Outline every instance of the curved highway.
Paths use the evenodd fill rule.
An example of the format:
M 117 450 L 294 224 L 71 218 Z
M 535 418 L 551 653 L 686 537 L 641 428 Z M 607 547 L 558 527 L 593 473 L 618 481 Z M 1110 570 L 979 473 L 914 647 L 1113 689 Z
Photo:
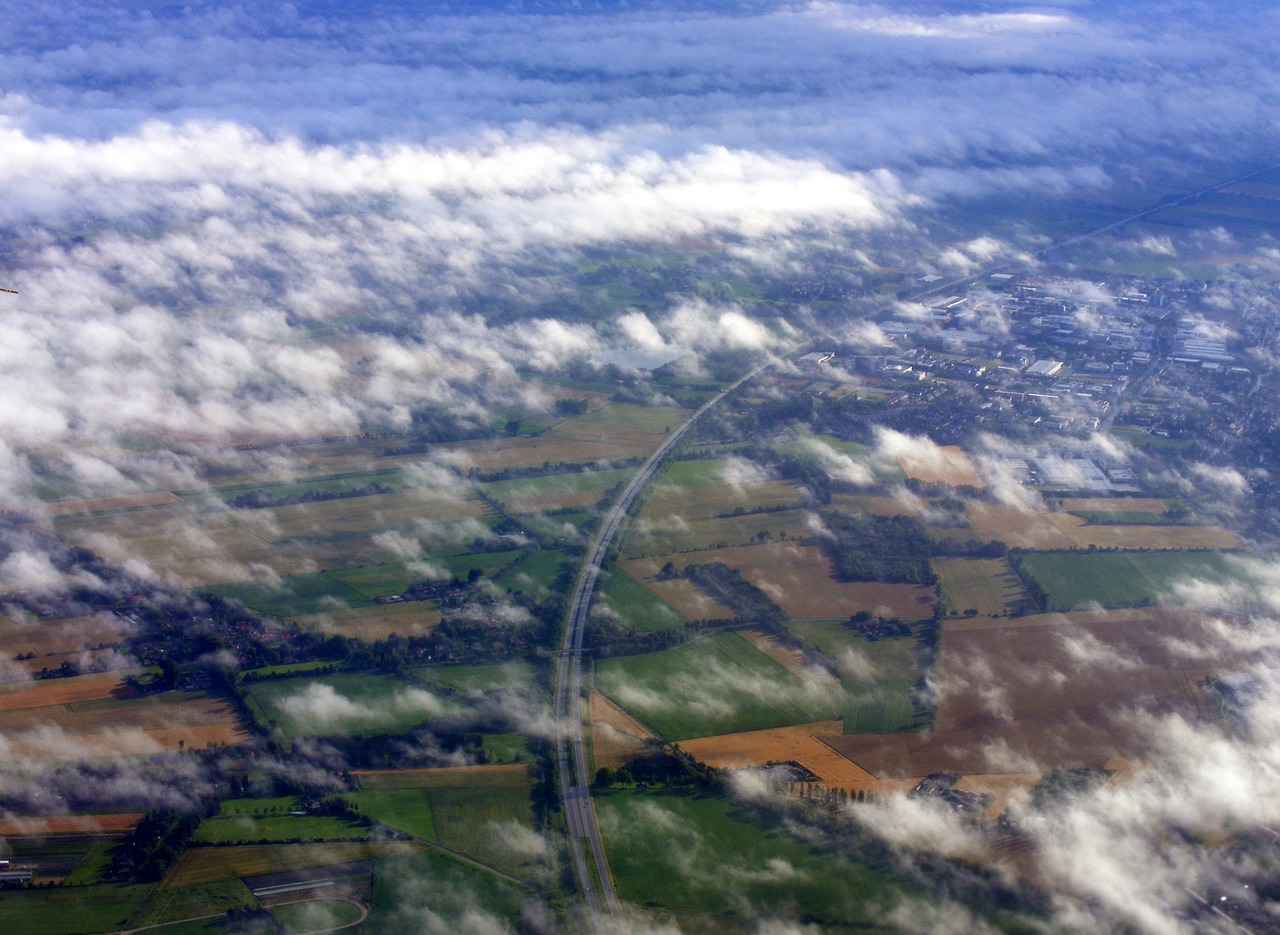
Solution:
M 557 669 L 555 710 L 557 728 L 556 745 L 557 771 L 564 806 L 570 849 L 581 891 L 585 898 L 592 925 L 597 931 L 620 935 L 627 930 L 626 920 L 611 877 L 591 797 L 584 738 L 582 676 L 583 644 L 590 603 L 604 560 L 634 500 L 651 479 L 665 457 L 699 418 L 742 384 L 766 368 L 768 364 L 758 367 L 707 401 L 666 438 L 625 487 L 603 521 L 589 549 L 572 596 Z

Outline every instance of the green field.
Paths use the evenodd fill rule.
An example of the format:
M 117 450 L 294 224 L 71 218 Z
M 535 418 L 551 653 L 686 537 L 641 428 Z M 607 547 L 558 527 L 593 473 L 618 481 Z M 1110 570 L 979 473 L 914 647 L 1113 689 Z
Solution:
M 99 838 L 82 860 L 64 880 L 65 885 L 87 885 L 101 882 L 105 882 L 104 875 L 111 862 L 111 850 L 115 842 L 115 838 Z
M 825 445 L 840 453 L 856 456 L 865 454 L 871 450 L 868 446 L 827 435 L 807 432 L 796 433 L 796 438 L 775 443 L 772 447 L 775 452 L 785 457 L 793 457 L 805 460 L 814 459 L 813 448 L 814 443 Z
M 308 662 L 268 666 L 256 669 L 246 670 L 241 673 L 241 677 L 254 676 L 260 678 L 270 678 L 289 675 L 299 675 L 336 665 L 335 660 L 321 659 Z
M 609 571 L 609 577 L 601 590 L 607 604 L 622 620 L 626 625 L 639 632 L 647 632 L 676 629 L 686 624 L 685 618 L 667 604 L 656 597 L 638 581 L 619 567 L 615 566 Z
M 20 864 L 27 863 L 38 864 L 47 875 L 74 874 L 85 882 L 96 882 L 96 866 L 102 862 L 103 837 L 92 835 L 58 835 L 47 837 L 13 837 L 5 840 L 5 856 Z
M 380 597 L 403 593 L 411 585 L 423 579 L 421 575 L 410 572 L 404 563 L 390 563 L 329 571 L 331 577 L 354 589 L 370 600 Z
M 1151 551 L 1147 552 L 1056 552 L 1028 553 L 1018 556 L 1022 572 L 1040 584 L 1047 593 L 1046 611 L 1064 611 L 1096 604 L 1106 607 L 1129 607 L 1169 601 L 1175 584 L 1196 579 L 1220 581 L 1236 576 L 1228 553 L 1201 551 Z
M 363 790 L 345 795 L 346 799 L 363 814 L 381 823 L 405 832 L 426 841 L 436 842 L 437 838 L 428 789 L 384 789 L 380 790 Z
M 659 653 L 604 659 L 597 664 L 597 686 L 601 691 L 668 740 L 675 740 L 772 727 L 838 717 L 847 699 L 841 686 L 804 681 L 733 632 L 721 632 Z
M 516 591 L 527 591 L 535 593 L 551 588 L 560 574 L 568 556 L 563 550 L 544 550 L 531 553 L 527 559 L 512 565 L 493 577 L 494 583 L 501 587 Z
M 723 470 L 725 462 L 720 459 L 704 459 L 678 460 L 670 462 L 655 484 L 656 491 L 660 491 L 664 488 L 693 489 L 701 489 L 718 487 L 725 484 Z
M 635 468 L 621 468 L 592 471 L 581 471 L 499 481 L 484 485 L 485 492 L 494 499 L 504 501 L 554 496 L 585 491 L 604 491 L 626 481 L 634 472 Z
M 487 757 L 487 762 L 493 764 L 507 764 L 523 762 L 528 758 L 528 747 L 526 738 L 520 734 L 508 733 L 504 734 L 486 733 L 482 735 L 482 750 Z
M 642 518 L 654 520 L 654 525 L 647 529 L 634 532 L 627 537 L 622 548 L 622 557 L 627 559 L 728 546 L 752 544 L 760 532 L 767 531 L 775 538 L 801 538 L 812 534 L 809 511 L 800 509 L 752 514 L 734 515 L 690 522 L 669 522 L 665 517 L 654 517 L 644 514 Z
M 523 550 L 506 550 L 497 552 L 485 552 L 467 553 L 431 558 L 431 562 L 457 578 L 465 580 L 474 568 L 487 577 L 492 577 L 524 554 Z
M 370 935 L 420 935 L 424 932 L 504 932 L 520 930 L 521 910 L 528 898 L 523 889 L 492 874 L 435 851 L 424 851 L 406 855 L 379 859 L 376 863 L 370 915 L 362 930 Z
M 437 665 L 417 667 L 409 671 L 412 675 L 448 689 L 467 694 L 475 694 L 508 689 L 533 689 L 536 684 L 536 673 L 532 664 L 524 662 L 508 662 L 510 663 L 475 665 Z
M 420 687 L 390 675 L 360 672 L 256 682 L 245 686 L 251 709 L 257 707 L 269 728 L 278 731 L 281 738 L 287 740 L 305 736 L 348 735 L 407 732 L 449 709 L 443 700 Z
M 288 933 L 321 932 L 353 924 L 361 918 L 361 910 L 356 906 L 343 900 L 329 899 L 313 899 L 276 906 L 271 909 L 271 913 L 279 924 L 283 925 Z
M 244 883 L 237 878 L 217 882 L 177 888 L 158 887 L 152 891 L 130 922 L 130 927 L 139 927 L 221 913 L 225 913 L 229 909 L 256 906 L 257 901 Z M 165 932 L 177 930 L 166 927 Z
M 808 621 L 789 624 L 789 631 L 807 644 L 832 657 L 841 676 L 847 697 L 842 713 L 845 733 L 886 733 L 917 729 L 924 725 L 912 702 L 917 672 L 913 659 L 915 639 L 907 637 L 870 641 L 840 621 Z
M 202 822 L 192 839 L 199 844 L 228 844 L 258 842 L 277 843 L 366 839 L 371 836 L 369 828 L 362 823 L 339 817 L 307 814 L 297 815 L 290 813 L 304 810 L 304 796 L 286 796 L 258 799 L 227 799 L 222 802 L 219 815 Z
M 96 886 L 8 891 L 0 890 L 0 928 L 23 935 L 76 935 L 80 933 L 113 932 L 123 928 L 151 889 L 151 885 L 126 885 L 102 884 Z
M 319 573 L 287 576 L 279 580 L 278 585 L 260 582 L 243 582 L 208 586 L 205 590 L 229 600 L 235 600 L 256 611 L 280 617 L 291 617 L 347 607 L 365 607 L 373 605 L 373 600 L 355 588 L 327 573 Z
M 347 798 L 361 813 L 381 823 L 474 859 L 505 873 L 524 878 L 535 874 L 543 867 L 545 856 L 533 831 L 529 781 L 527 777 L 519 786 L 485 783 L 480 776 L 476 783 L 419 789 L 364 790 L 348 794 Z
M 873 923 L 878 907 L 894 900 L 898 886 L 887 868 L 825 855 L 816 847 L 790 835 L 782 820 L 716 796 L 613 790 L 596 799 L 614 877 L 623 900 L 640 905 L 721 915 L 725 931 L 751 931 L 756 919 L 793 916 L 815 926 L 859 926 Z
M 408 485 L 405 471 L 398 468 L 384 469 L 314 477 L 303 481 L 270 484 L 246 483 L 219 487 L 210 492 L 222 500 L 228 501 L 244 494 L 259 492 L 272 500 L 280 500 L 308 495 L 342 495 L 373 485 L 397 489 Z
M 250 817 L 221 817 L 209 819 L 201 823 L 192 838 L 195 844 L 279 843 L 367 839 L 370 835 L 369 829 L 358 822 L 338 817 L 314 815 Z

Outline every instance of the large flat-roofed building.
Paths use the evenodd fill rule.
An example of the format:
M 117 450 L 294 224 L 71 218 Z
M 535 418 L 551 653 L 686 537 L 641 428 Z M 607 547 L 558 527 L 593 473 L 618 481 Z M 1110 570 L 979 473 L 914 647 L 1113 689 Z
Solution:
M 1046 378 L 1052 378 L 1058 375 L 1062 370 L 1064 365 L 1062 361 L 1044 359 L 1036 361 L 1026 368 L 1025 374 L 1028 376 Z

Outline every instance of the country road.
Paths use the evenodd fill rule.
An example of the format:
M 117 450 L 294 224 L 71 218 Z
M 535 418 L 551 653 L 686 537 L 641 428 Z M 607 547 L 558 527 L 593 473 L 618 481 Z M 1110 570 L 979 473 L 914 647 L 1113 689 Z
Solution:
M 592 926 L 600 932 L 618 935 L 627 931 L 627 924 L 608 865 L 591 796 L 584 738 L 582 676 L 583 644 L 590 603 L 604 560 L 636 497 L 647 485 L 666 456 L 698 419 L 741 385 L 769 366 L 761 365 L 710 399 L 669 435 L 633 477 L 606 515 L 588 552 L 572 596 L 557 669 L 555 706 L 557 729 L 556 746 L 557 772 L 564 806 L 570 849 L 579 885 L 585 899 Z

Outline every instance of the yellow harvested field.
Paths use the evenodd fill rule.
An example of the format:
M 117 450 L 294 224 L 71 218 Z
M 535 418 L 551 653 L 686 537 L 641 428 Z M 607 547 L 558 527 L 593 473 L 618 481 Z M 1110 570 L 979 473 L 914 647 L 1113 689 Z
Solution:
M 21 615 L 0 615 L 0 654 L 7 656 L 31 653 L 41 656 L 76 653 L 89 647 L 105 644 L 113 645 L 119 642 L 127 624 L 111 615 L 105 613 L 81 617 L 61 618 L 43 618 Z M 35 666 L 36 670 L 49 663 L 42 662 Z M 53 665 L 60 663 L 60 658 Z
M 838 684 L 839 680 L 824 669 L 807 664 L 803 653 L 796 649 L 783 645 L 774 636 L 755 629 L 747 629 L 737 634 L 752 644 L 754 648 L 763 653 L 806 682 L 817 685 L 825 684 Z
M 937 449 L 936 457 L 924 455 L 908 454 L 899 456 L 898 461 L 904 472 L 909 478 L 925 483 L 933 483 L 954 486 L 968 486 L 980 489 L 986 487 L 964 450 L 957 446 L 945 446 Z
M 211 745 L 230 745 L 248 742 L 251 738 L 251 734 L 239 724 L 229 723 L 208 725 L 197 725 L 184 727 L 150 730 L 145 732 L 162 748 L 172 750 L 181 748 L 199 750 Z
M 653 576 L 661 566 L 652 559 L 621 561 L 618 566 L 631 575 L 660 600 L 666 603 L 688 620 L 719 619 L 731 618 L 735 615 L 732 610 L 704 593 L 690 581 L 684 579 L 656 580 Z
M 968 610 L 974 610 L 980 615 L 1000 615 L 1011 611 L 1015 606 L 1030 599 L 1022 583 L 1005 558 L 991 559 L 937 558 L 932 561 L 941 587 L 942 599 L 946 612 L 963 613 Z
M 655 736 L 648 728 L 599 692 L 593 690 L 589 697 L 589 714 L 591 726 L 592 749 L 595 767 L 618 768 L 645 751 L 647 741 Z
M 176 749 L 180 741 L 197 749 L 211 742 L 237 743 L 248 739 L 235 709 L 223 698 L 210 693 L 166 692 L 158 695 L 122 700 L 103 697 L 0 712 L 0 727 L 13 751 L 28 758 L 46 760 L 153 753 L 163 749 Z
M 439 624 L 442 618 L 438 610 L 423 602 L 406 602 L 326 612 L 290 618 L 300 625 L 368 642 L 386 639 L 392 632 L 407 637 L 427 634 Z
M 487 787 L 523 787 L 529 783 L 529 766 L 524 764 L 483 764 L 471 766 L 404 769 L 357 770 L 351 773 L 362 789 L 400 789 L 480 786 Z
M 642 580 L 652 577 L 669 561 L 680 569 L 695 563 L 722 562 L 736 569 L 749 581 L 761 589 L 793 619 L 834 619 L 847 617 L 862 610 L 881 615 L 914 618 L 929 616 L 933 612 L 934 590 L 926 586 L 864 582 L 839 582 L 830 577 L 830 562 L 821 547 L 785 542 L 775 542 L 761 545 L 732 547 L 658 556 L 626 563 L 627 572 Z
M 1075 541 L 1049 518 L 1055 515 L 1068 515 L 1024 511 L 1008 505 L 971 501 L 966 504 L 966 511 L 970 525 L 969 529 L 932 529 L 929 534 L 944 539 L 999 539 L 1012 547 L 1036 549 L 1064 549 L 1073 547 Z M 1070 517 L 1082 524 L 1078 517 Z
M 0 819 L 0 837 L 25 836 L 104 834 L 126 833 L 132 830 L 143 817 L 143 813 L 115 813 L 94 815 L 69 815 L 50 817 L 12 818 Z
M 52 517 L 88 513 L 135 509 L 182 502 L 177 495 L 169 491 L 154 491 L 124 496 L 59 501 L 46 504 L 44 508 L 45 514 Z
M 1243 544 L 1239 537 L 1220 526 L 1186 526 L 1135 525 L 1119 526 L 1069 524 L 1064 530 L 1077 546 L 1083 548 L 1093 545 L 1099 548 L 1196 550 L 1205 549 L 1238 549 Z M 1069 514 L 1052 514 L 1056 517 L 1067 517 Z M 1073 521 L 1079 517 L 1070 517 Z
M 786 727 L 729 734 L 683 741 L 680 748 L 702 762 L 717 768 L 742 768 L 762 766 L 770 762 L 794 761 L 803 766 L 827 784 L 853 790 L 873 791 L 878 787 L 876 778 L 836 752 L 820 738 L 827 735 L 841 735 L 842 721 L 825 721 Z
M 397 842 L 338 842 L 321 844 L 269 845 L 252 845 L 221 847 L 193 847 L 184 852 L 170 874 L 160 886 L 165 890 L 273 872 L 292 870 L 398 855 L 427 848 L 422 843 Z
M 1151 513 L 1158 514 L 1165 512 L 1167 505 L 1165 501 L 1157 498 L 1133 498 L 1127 497 L 1119 498 L 1102 497 L 1098 498 L 1066 498 L 1061 500 L 1061 508 L 1066 511 Z
M 1042 549 L 1087 548 L 1090 544 L 1100 548 L 1140 549 L 1219 549 L 1240 547 L 1242 540 L 1221 526 L 1090 525 L 1082 518 L 1066 512 L 1027 512 L 1003 505 L 971 501 L 965 505 L 971 529 L 931 529 L 930 534 L 936 538 L 948 540 L 979 539 L 998 539 L 1015 548 Z
M 22 685 L 18 687 L 0 689 L 0 712 L 67 704 L 111 697 L 111 695 L 124 687 L 119 673 L 105 673 L 66 678 L 48 679 Z
M 1030 773 L 982 774 L 964 776 L 955 785 L 961 791 L 993 796 L 983 813 L 988 820 L 996 820 L 1006 811 L 1011 794 L 1029 791 L 1039 780 L 1042 774 L 1037 772 Z

